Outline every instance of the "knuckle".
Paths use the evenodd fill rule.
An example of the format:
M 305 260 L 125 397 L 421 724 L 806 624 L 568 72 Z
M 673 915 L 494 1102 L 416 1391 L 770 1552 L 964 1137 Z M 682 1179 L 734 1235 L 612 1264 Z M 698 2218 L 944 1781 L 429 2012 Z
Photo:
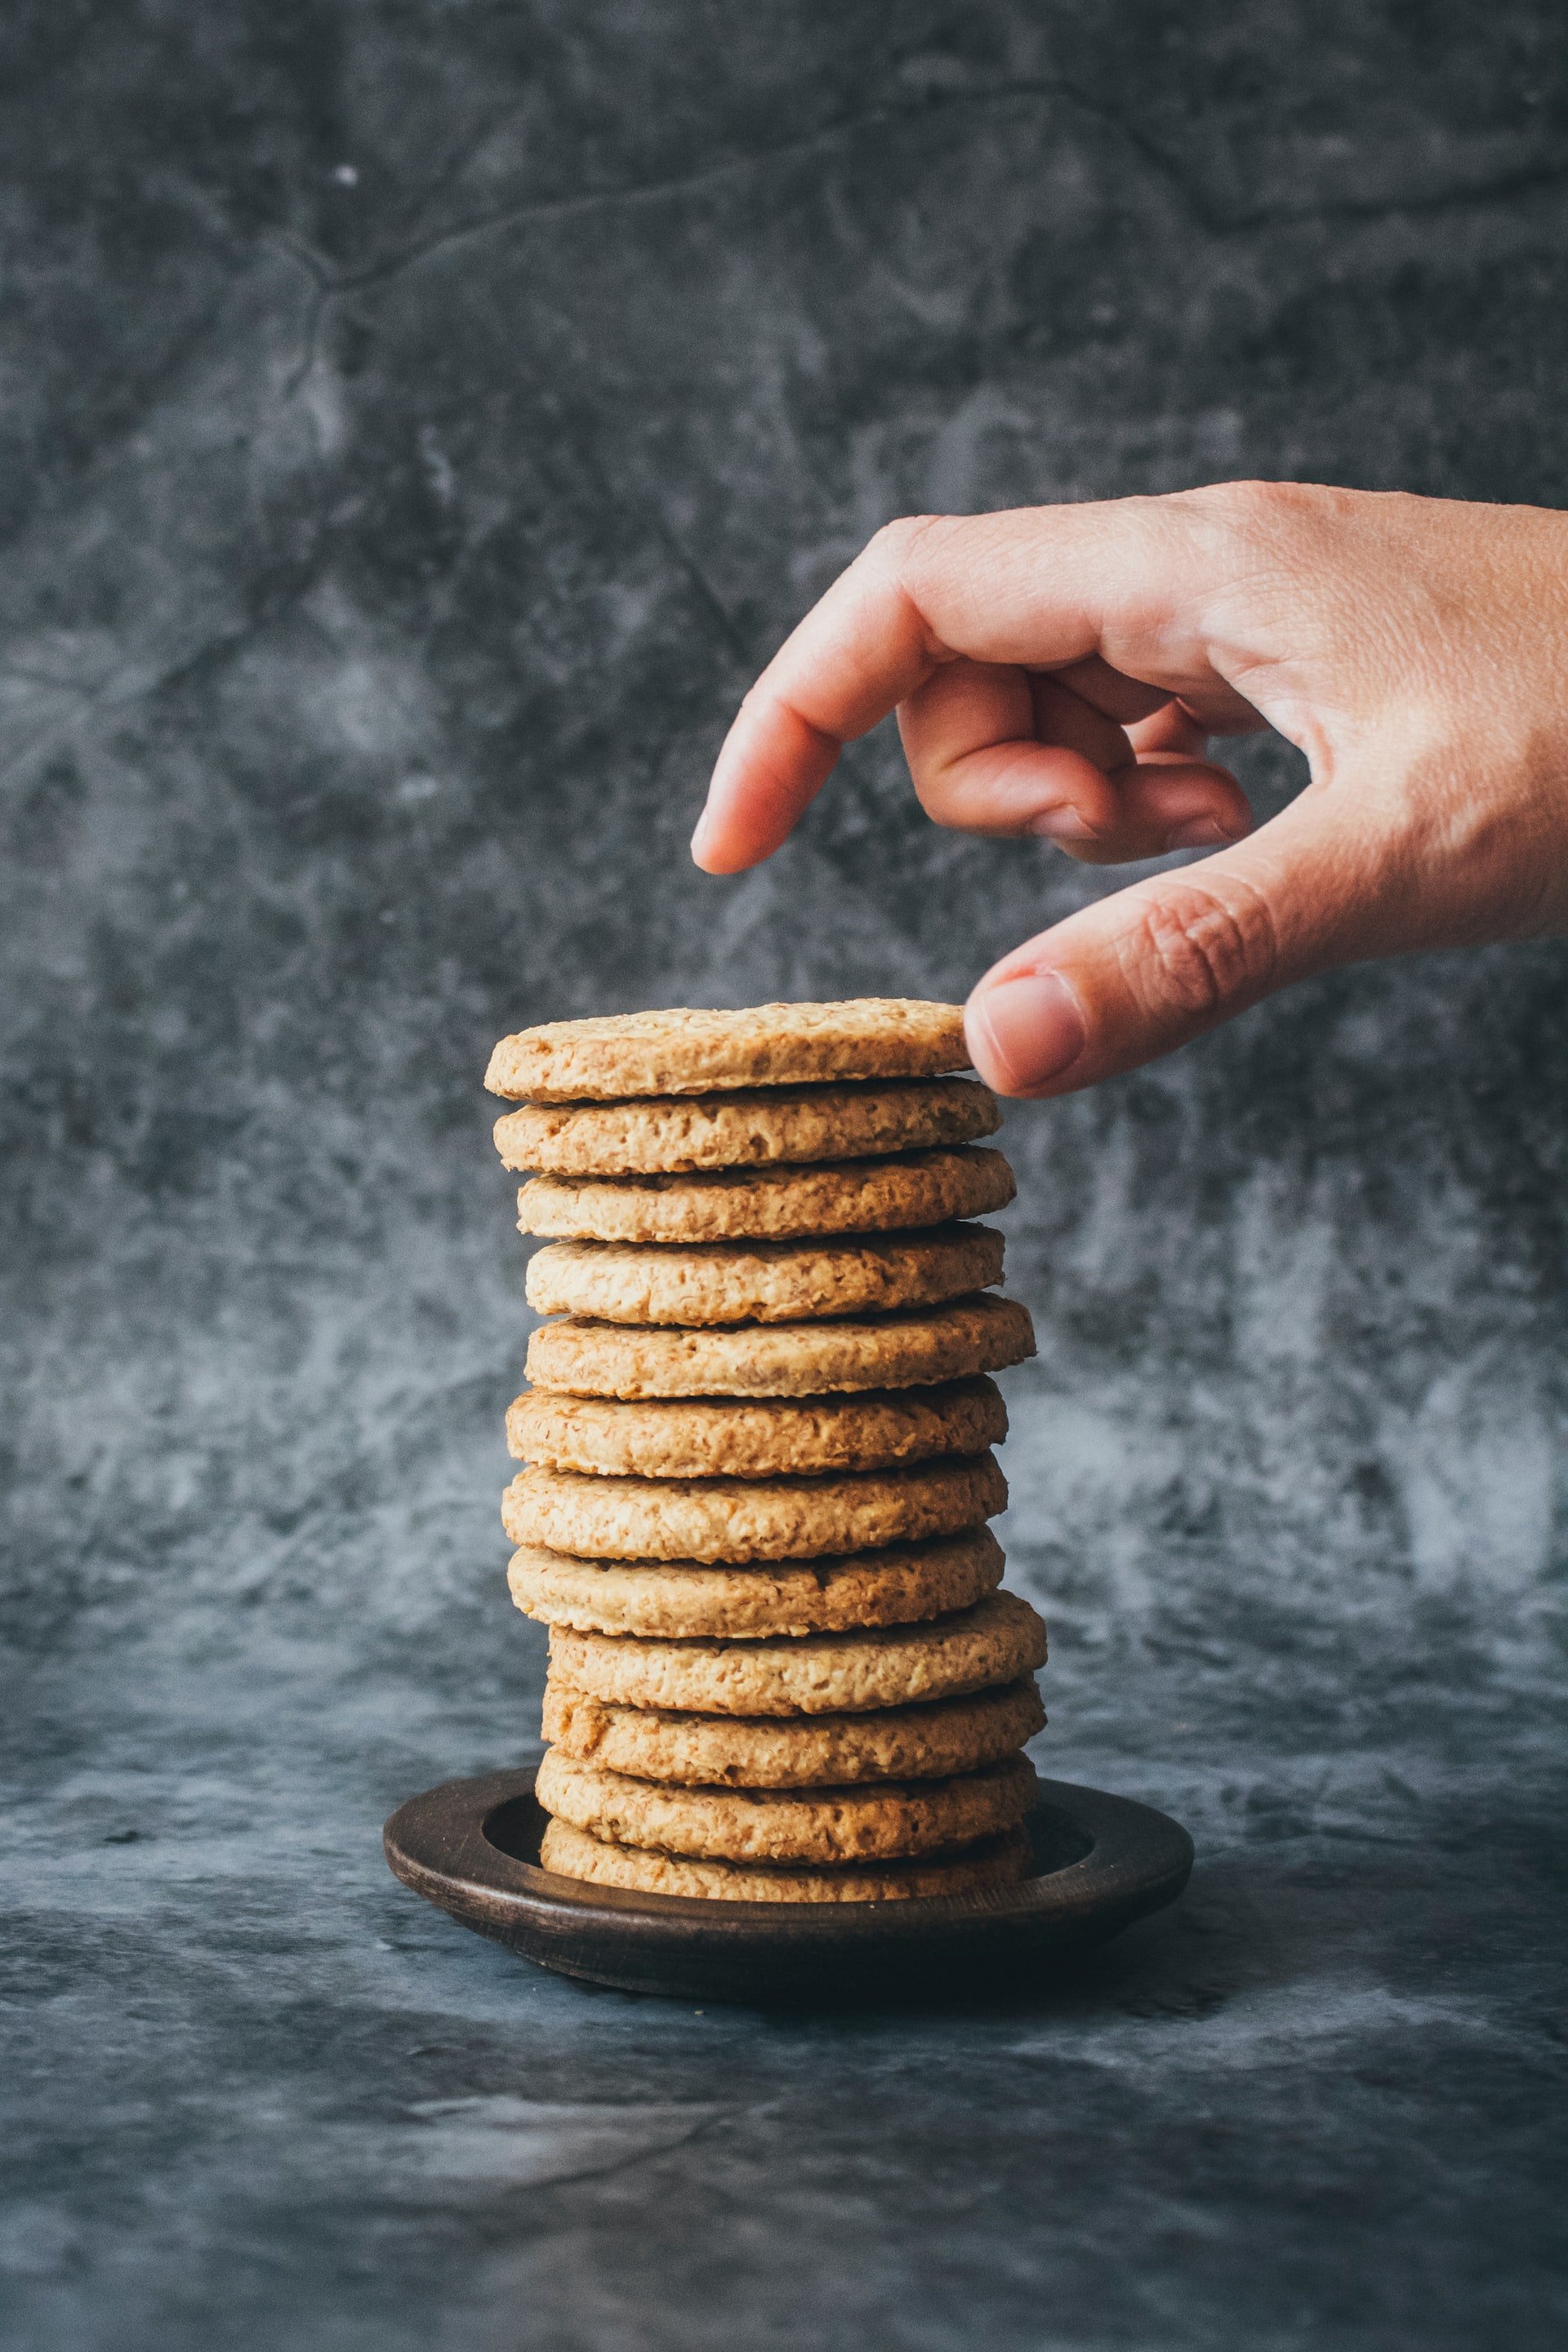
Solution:
M 913 615 L 929 654 L 939 661 L 946 652 L 927 617 L 924 598 L 931 585 L 931 568 L 919 561 L 930 536 L 951 528 L 952 518 L 921 515 L 899 518 L 880 527 L 858 562 L 881 573 L 882 583 Z
M 1294 528 L 1314 511 L 1317 495 L 1310 487 L 1288 482 L 1246 479 L 1214 486 L 1200 495 L 1221 531 L 1245 547 L 1276 543 L 1280 532 Z
M 896 576 L 900 574 L 920 543 L 944 519 L 932 515 L 911 515 L 894 519 L 880 526 L 868 544 L 866 555 L 881 563 Z
M 1268 991 L 1279 962 L 1279 942 L 1268 902 L 1258 890 L 1232 877 L 1222 891 L 1198 883 L 1166 886 L 1142 903 L 1131 937 L 1132 962 L 1139 992 L 1193 1019 L 1205 1020 Z
M 1230 511 L 1242 520 L 1263 519 L 1290 509 L 1301 499 L 1300 486 L 1290 483 L 1247 478 L 1223 486 L 1221 495 Z
M 959 756 L 944 756 L 929 747 L 909 755 L 909 767 L 916 796 L 929 819 L 945 828 L 964 830 L 984 812 L 977 808 L 977 799 L 984 790 L 984 778 L 977 778 L 973 763 Z

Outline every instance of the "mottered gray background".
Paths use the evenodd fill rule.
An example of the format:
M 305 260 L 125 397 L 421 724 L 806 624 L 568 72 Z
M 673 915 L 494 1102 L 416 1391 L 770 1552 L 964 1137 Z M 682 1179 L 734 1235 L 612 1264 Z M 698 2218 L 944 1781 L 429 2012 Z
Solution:
M 1201 1860 L 1184 1913 L 1038 1996 L 868 2015 L 771 2017 L 583 1992 L 463 1935 L 384 1875 L 378 1822 L 414 1789 L 532 1753 L 543 1643 L 507 1605 L 495 1503 L 526 1335 L 523 1265 L 478 1080 L 494 1037 L 530 1020 L 653 1003 L 965 990 L 997 952 L 1121 878 L 927 826 L 886 729 L 854 751 L 784 853 L 737 881 L 699 877 L 684 846 L 727 716 L 790 622 L 888 516 L 1163 489 L 1247 473 L 1557 504 L 1568 498 L 1568 51 L 1544 3 L 845 5 L 351 0 L 14 8 L 0 34 L 0 874 L 5 1076 L 6 1981 L 0 2326 L 30 2352 L 166 2347 L 1542 2347 L 1561 2339 L 1560 1704 L 1566 956 L 1552 944 L 1332 976 L 1097 1094 L 1010 1113 L 1009 1282 L 1037 1312 L 1039 1360 L 1009 1379 L 1012 1570 L 1052 1623 L 1044 1769 L 1154 1799 L 1189 1822 Z M 1295 756 L 1265 740 L 1240 756 L 1261 811 L 1298 787 Z

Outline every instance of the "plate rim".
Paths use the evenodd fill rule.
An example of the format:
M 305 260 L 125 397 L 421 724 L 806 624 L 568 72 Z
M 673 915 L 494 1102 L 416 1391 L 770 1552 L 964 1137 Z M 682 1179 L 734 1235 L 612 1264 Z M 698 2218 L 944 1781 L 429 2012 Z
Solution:
M 388 1865 L 402 1883 L 468 1925 L 511 1941 L 509 1929 L 530 1930 L 556 1946 L 596 1927 L 645 1946 L 774 1950 L 785 1946 L 847 1951 L 857 1946 L 959 1941 L 1033 1925 L 1068 1935 L 1076 1923 L 1089 1932 L 1110 1914 L 1120 1927 L 1177 1898 L 1191 1872 L 1194 1852 L 1189 1832 L 1169 1815 L 1139 1801 L 1042 1776 L 1031 1816 L 1055 1814 L 1091 1839 L 1089 1850 L 1077 1860 L 1028 1879 L 962 1895 L 860 1904 L 763 1903 L 647 1894 L 571 1879 L 508 1853 L 484 1835 L 485 1825 L 502 1806 L 533 1794 L 535 1763 L 450 1779 L 405 1801 L 387 1818 L 382 1837 Z

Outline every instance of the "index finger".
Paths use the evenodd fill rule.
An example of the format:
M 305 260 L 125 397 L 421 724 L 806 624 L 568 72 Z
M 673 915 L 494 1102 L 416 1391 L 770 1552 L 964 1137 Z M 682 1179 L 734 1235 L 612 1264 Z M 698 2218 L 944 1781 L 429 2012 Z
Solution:
M 696 862 L 710 873 L 738 872 L 773 853 L 825 782 L 845 744 L 868 731 L 953 657 L 1049 670 L 1096 656 L 1127 681 L 1131 707 L 1142 694 L 1150 712 L 1176 694 L 1213 707 L 1216 698 L 1246 709 L 1205 658 L 1197 629 L 1176 621 L 1177 595 L 1192 600 L 1194 520 L 1191 493 L 1170 498 L 1022 510 L 973 518 L 921 518 L 887 525 L 799 625 L 748 694 L 722 747 L 691 848 Z

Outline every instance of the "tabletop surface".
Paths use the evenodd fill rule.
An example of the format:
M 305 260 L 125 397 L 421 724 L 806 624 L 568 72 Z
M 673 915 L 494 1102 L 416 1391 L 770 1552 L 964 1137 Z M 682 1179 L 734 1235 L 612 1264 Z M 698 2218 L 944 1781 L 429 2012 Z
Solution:
M 1010 1575 L 1051 1624 L 1042 1770 L 1154 1802 L 1190 1827 L 1198 1864 L 1180 1910 L 1026 1991 L 778 2012 L 597 1992 L 538 1972 L 416 1900 L 385 1870 L 380 1823 L 415 1790 L 535 1755 L 543 1642 L 507 1604 L 496 1504 L 529 1316 L 480 1076 L 493 1039 L 527 1021 L 659 1003 L 964 991 L 994 955 L 1121 878 L 924 824 L 887 730 L 858 748 L 775 865 L 723 886 L 691 870 L 684 844 L 726 715 L 790 622 L 886 515 L 1157 489 L 1249 472 L 1563 503 L 1568 109 L 1554 7 L 1082 6 L 407 8 L 21 11 L 0 100 L 8 297 L 0 312 L 0 998 L 5 1034 L 4 1807 L 0 2338 L 29 2352 L 1541 2352 L 1562 2342 L 1563 1821 L 1559 1622 L 1568 1003 L 1552 944 L 1328 977 L 1095 1096 L 1010 1112 L 1009 1289 L 1036 1309 L 1041 1355 L 1009 1379 Z M 1265 814 L 1301 782 L 1294 755 L 1261 740 L 1237 756 Z

